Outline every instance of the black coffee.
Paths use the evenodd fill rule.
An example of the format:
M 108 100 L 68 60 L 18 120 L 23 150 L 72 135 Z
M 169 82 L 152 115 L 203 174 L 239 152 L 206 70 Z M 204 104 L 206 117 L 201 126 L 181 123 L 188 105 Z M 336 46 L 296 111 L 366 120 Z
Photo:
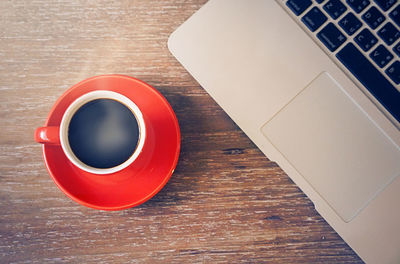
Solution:
M 78 109 L 73 116 L 69 124 L 68 137 L 70 146 L 73 152 L 79 160 L 88 165 L 97 168 L 110 168 L 119 165 L 128 160 L 135 150 L 139 139 L 139 129 L 137 120 L 131 110 L 123 104 L 115 100 L 109 99 L 97 99 L 87 103 Z

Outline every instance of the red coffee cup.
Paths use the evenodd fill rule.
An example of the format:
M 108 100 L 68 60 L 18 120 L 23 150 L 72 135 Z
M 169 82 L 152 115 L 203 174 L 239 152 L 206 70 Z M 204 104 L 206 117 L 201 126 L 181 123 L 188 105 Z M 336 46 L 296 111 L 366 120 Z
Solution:
M 92 208 L 106 210 L 119 210 L 139 205 L 152 197 L 164 186 L 171 176 L 176 166 L 178 160 L 180 147 L 180 132 L 178 122 L 174 112 L 164 97 L 151 86 L 137 79 L 128 76 L 118 75 L 104 75 L 90 78 L 75 85 L 63 94 L 57 101 L 51 110 L 45 125 L 35 130 L 35 140 L 43 145 L 43 155 L 49 173 L 59 188 L 70 198 L 79 203 Z M 136 147 L 128 159 L 113 167 L 94 167 L 85 163 L 74 151 L 70 144 L 68 137 L 71 121 L 77 112 L 99 99 L 108 99 L 118 101 L 129 109 L 137 121 L 139 130 L 139 135 Z M 100 113 L 96 120 L 101 118 Z

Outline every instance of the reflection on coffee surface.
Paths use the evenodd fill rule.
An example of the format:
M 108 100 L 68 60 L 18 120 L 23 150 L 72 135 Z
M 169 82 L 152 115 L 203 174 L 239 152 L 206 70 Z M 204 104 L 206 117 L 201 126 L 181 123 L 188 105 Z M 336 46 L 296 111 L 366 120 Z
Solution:
M 123 163 L 135 152 L 139 139 L 139 127 L 135 116 L 129 108 L 123 104 L 113 99 L 96 99 L 85 104 L 76 111 L 69 124 L 68 137 L 70 147 L 77 158 L 84 163 L 95 168 L 109 168 L 114 167 Z

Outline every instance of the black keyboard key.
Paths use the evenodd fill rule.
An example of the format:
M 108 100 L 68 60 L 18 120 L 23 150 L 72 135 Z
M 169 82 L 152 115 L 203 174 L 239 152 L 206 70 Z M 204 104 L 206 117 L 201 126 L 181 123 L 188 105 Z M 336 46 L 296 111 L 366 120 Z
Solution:
M 381 68 L 382 68 L 388 64 L 394 57 L 385 47 L 381 44 L 374 50 L 370 53 L 370 56 L 373 61 Z
M 390 13 L 389 15 L 394 22 L 399 26 L 400 26 L 400 5 L 399 5 L 393 9 Z
M 288 0 L 286 3 L 286 4 L 297 16 L 304 12 L 312 3 L 311 0 Z
M 313 7 L 312 9 L 303 16 L 301 20 L 302 20 L 305 25 L 313 32 L 318 29 L 321 25 L 327 21 L 327 17 L 316 7 Z
M 374 0 L 378 5 L 379 6 L 385 11 L 389 10 L 396 2 L 398 0 Z
M 351 36 L 352 35 L 362 26 L 362 22 L 352 13 L 350 12 L 342 18 L 339 22 L 339 24 L 347 34 Z
M 316 0 L 316 2 L 320 4 L 326 0 Z
M 398 44 L 394 46 L 393 50 L 400 58 L 400 41 Z
M 323 7 L 323 9 L 334 19 L 336 19 L 342 15 L 347 9 L 345 5 L 339 0 L 329 0 Z
M 378 41 L 378 39 L 366 28 L 364 28 L 354 39 L 357 44 L 365 51 L 367 51 L 375 45 Z
M 375 67 L 352 43 L 348 43 L 344 48 L 339 51 L 336 56 L 343 64 L 368 90 L 393 116 L 396 120 L 400 122 L 400 93 Z
M 400 63 L 399 61 L 395 61 L 393 64 L 388 67 L 386 71 L 385 71 L 392 80 L 397 84 L 399 84 L 400 82 Z M 400 103 L 399 104 L 400 106 Z
M 317 36 L 324 45 L 332 52 L 334 51 L 346 41 L 346 37 L 340 32 L 332 22 L 331 22 L 325 26 L 317 35 Z
M 370 3 L 370 1 L 368 0 L 348 0 L 346 1 L 353 10 L 357 13 L 359 13 L 365 9 Z
M 365 22 L 373 29 L 375 29 L 385 20 L 385 16 L 374 6 L 371 7 L 371 8 L 364 13 L 362 17 Z
M 388 22 L 378 31 L 378 34 L 386 44 L 390 45 L 394 43 L 400 36 L 400 33 L 392 23 Z

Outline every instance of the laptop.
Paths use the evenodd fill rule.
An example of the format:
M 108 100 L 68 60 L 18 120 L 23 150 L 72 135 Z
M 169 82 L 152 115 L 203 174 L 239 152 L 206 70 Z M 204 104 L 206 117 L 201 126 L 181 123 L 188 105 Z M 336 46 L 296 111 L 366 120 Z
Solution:
M 400 3 L 395 0 L 211 0 L 170 35 L 168 46 L 174 56 L 229 115 L 269 159 L 276 161 L 289 176 L 313 202 L 316 209 L 324 218 L 366 263 L 400 263 L 400 135 Z

